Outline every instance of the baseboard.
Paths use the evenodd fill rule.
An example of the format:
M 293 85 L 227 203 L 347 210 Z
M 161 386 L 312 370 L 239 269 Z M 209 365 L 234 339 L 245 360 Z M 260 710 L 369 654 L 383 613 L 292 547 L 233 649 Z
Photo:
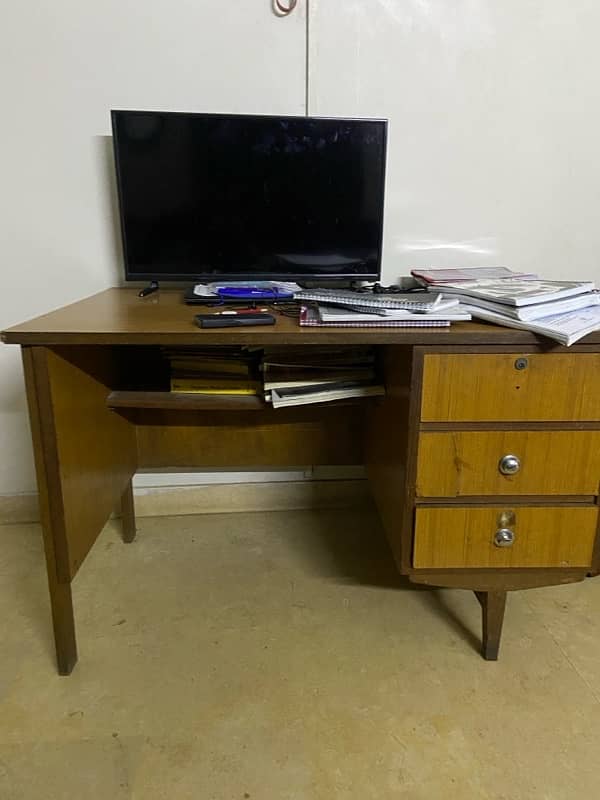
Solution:
M 6 495 L 0 495 L 0 524 L 13 524 L 39 522 L 39 514 L 38 495 L 34 493 L 26 493 L 28 494 Z
M 136 489 L 135 494 L 136 516 L 141 517 L 235 512 L 269 511 L 320 508 L 350 508 L 363 506 L 371 501 L 366 479 L 350 480 L 296 481 L 237 484 L 213 484 L 176 487 L 159 487 Z M 34 523 L 40 521 L 37 494 L 0 496 L 0 524 Z

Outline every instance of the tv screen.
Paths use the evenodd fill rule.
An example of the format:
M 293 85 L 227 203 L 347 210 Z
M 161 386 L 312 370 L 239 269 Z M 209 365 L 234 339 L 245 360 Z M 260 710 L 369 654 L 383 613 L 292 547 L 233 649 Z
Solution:
M 204 114 L 113 110 L 112 120 L 126 277 L 130 280 L 193 280 L 200 281 L 265 279 L 295 280 L 325 278 L 376 279 L 380 277 L 381 262 L 387 122 L 382 120 L 370 120 Z

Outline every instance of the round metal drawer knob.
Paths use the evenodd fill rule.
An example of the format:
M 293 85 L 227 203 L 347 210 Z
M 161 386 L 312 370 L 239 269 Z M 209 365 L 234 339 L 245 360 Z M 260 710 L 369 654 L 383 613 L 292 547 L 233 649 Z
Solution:
M 499 464 L 499 471 L 504 475 L 513 475 L 519 472 L 521 465 L 520 459 L 516 456 L 511 454 L 507 454 L 500 459 Z
M 494 542 L 495 546 L 500 547 L 511 547 L 514 543 L 515 539 L 515 535 L 513 531 L 507 528 L 500 528 L 496 533 L 494 538 Z

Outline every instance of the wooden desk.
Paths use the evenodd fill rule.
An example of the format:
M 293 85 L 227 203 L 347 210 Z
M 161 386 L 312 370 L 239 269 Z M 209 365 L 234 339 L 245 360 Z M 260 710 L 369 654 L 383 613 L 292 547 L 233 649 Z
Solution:
M 71 582 L 112 511 L 121 504 L 125 542 L 136 535 L 131 479 L 138 467 L 278 467 L 314 464 L 366 464 L 371 487 L 399 569 L 415 583 L 474 589 L 482 604 L 484 658 L 497 659 L 507 591 L 577 581 L 600 571 L 598 504 L 600 476 L 600 333 L 567 350 L 528 333 L 471 322 L 431 330 L 301 328 L 292 320 L 282 317 L 273 328 L 199 330 L 193 323 L 194 310 L 182 304 L 181 291 L 164 291 L 141 300 L 133 289 L 113 289 L 3 332 L 3 342 L 21 344 L 33 439 L 59 673 L 69 674 L 77 661 Z M 387 389 L 385 399 L 274 410 L 255 398 L 206 398 L 170 395 L 160 346 L 224 344 L 376 344 Z

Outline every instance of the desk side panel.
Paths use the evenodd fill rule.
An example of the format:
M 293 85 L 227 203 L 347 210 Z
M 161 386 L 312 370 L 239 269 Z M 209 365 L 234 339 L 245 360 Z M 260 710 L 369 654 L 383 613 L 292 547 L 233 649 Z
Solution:
M 44 471 L 38 470 L 38 483 L 48 485 L 47 497 L 59 581 L 66 582 L 72 579 L 113 511 L 117 508 L 122 494 L 135 471 L 137 462 L 135 429 L 132 424 L 107 408 L 106 397 L 117 381 L 118 364 L 112 348 L 84 347 L 67 348 L 31 347 L 31 360 L 35 381 L 36 405 L 42 437 Z
M 411 454 L 416 445 L 418 433 L 418 421 L 416 417 L 420 395 L 419 368 L 420 360 L 413 365 L 415 351 L 412 347 L 390 346 L 382 349 L 382 363 L 386 392 L 384 400 L 370 411 L 366 437 L 366 464 L 371 490 L 398 568 L 404 575 L 411 568 L 412 514 L 414 490 L 414 477 L 411 481 Z

